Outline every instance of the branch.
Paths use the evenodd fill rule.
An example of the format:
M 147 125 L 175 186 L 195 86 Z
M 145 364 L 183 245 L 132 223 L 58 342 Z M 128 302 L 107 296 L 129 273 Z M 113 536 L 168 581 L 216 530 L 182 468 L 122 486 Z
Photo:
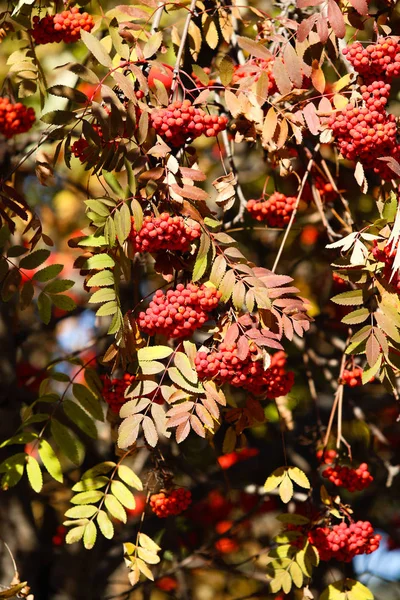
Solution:
M 188 34 L 190 23 L 193 17 L 196 7 L 196 0 L 191 0 L 191 2 L 186 19 L 183 31 L 177 56 L 173 73 L 173 78 L 171 86 L 170 97 L 172 99 L 174 94 L 177 83 L 177 79 L 180 71 L 180 66 L 184 50 L 186 45 L 186 41 Z

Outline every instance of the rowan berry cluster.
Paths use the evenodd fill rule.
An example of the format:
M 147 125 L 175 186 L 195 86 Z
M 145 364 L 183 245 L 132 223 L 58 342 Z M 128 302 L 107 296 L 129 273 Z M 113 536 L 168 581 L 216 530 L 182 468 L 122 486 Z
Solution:
M 251 216 L 258 221 L 265 221 L 271 227 L 277 227 L 281 228 L 285 226 L 289 223 L 291 215 L 295 207 L 296 201 L 296 197 L 288 197 L 283 194 L 275 191 L 267 200 L 256 200 L 252 199 L 247 202 L 247 209 Z
M 58 42 L 73 43 L 80 39 L 82 30 L 89 32 L 93 29 L 94 25 L 93 18 L 86 12 L 80 13 L 78 7 L 74 7 L 69 10 L 66 10 L 61 13 L 53 15 L 47 15 L 41 19 L 36 15 L 33 19 L 33 26 L 31 34 L 37 45 Z
M 321 449 L 316 452 L 317 459 L 321 462 L 325 464 L 330 465 L 334 464 L 336 461 L 337 456 L 337 452 L 333 449 L 324 451 Z
M 243 461 L 256 456 L 259 454 L 259 450 L 255 448 L 243 448 L 240 450 L 225 454 L 218 457 L 218 462 L 221 468 L 224 470 L 228 469 L 239 462 Z
M 225 130 L 228 120 L 225 116 L 209 115 L 204 110 L 194 107 L 189 100 L 172 102 L 167 108 L 155 109 L 150 113 L 151 124 L 158 134 L 174 147 L 178 147 L 182 146 L 189 141 L 197 138 L 203 134 L 209 137 L 217 136 L 221 131 Z
M 309 531 L 308 536 L 310 543 L 316 547 L 321 560 L 327 561 L 334 559 L 339 561 L 350 562 L 356 555 L 365 554 L 369 554 L 378 549 L 381 536 L 374 533 L 371 523 L 367 521 L 359 521 L 350 525 L 343 522 L 332 527 L 318 527 Z
M 237 343 L 227 344 L 221 343 L 216 351 L 212 352 L 201 351 L 197 353 L 195 360 L 196 369 L 201 379 L 213 379 L 222 384 L 226 382 L 235 387 L 241 387 L 257 395 L 264 395 L 270 399 L 286 395 L 294 384 L 294 373 L 285 371 L 286 355 L 281 350 L 271 357 L 271 366 L 264 371 L 263 361 L 258 359 L 258 350 L 254 343 L 249 346 L 249 353 L 245 359 L 240 359 L 237 355 Z
M 71 149 L 72 154 L 77 158 L 83 163 L 87 161 L 89 157 L 91 148 L 87 140 L 82 136 L 72 144 Z M 107 143 L 104 141 L 102 131 L 100 127 L 96 124 L 92 124 L 93 129 L 97 134 L 100 138 L 100 143 L 101 147 L 106 147 Z M 110 141 L 108 144 L 116 143 L 114 141 Z
M 359 107 L 352 101 L 340 112 L 331 116 L 327 121 L 332 130 L 341 153 L 345 159 L 360 161 L 365 168 L 372 169 L 384 179 L 393 177 L 393 173 L 385 164 L 377 159 L 387 156 L 397 156 L 398 152 L 396 139 L 397 127 L 395 117 L 384 110 L 382 102 L 387 98 L 387 85 L 382 82 L 376 82 L 370 86 L 362 86 L 370 88 L 381 86 L 373 91 L 365 90 L 364 95 L 369 97 L 369 106 Z M 375 91 L 382 92 L 381 100 L 375 95 Z
M 150 335 L 157 333 L 163 334 L 170 338 L 186 337 L 206 323 L 209 318 L 208 314 L 217 307 L 221 294 L 215 287 L 200 286 L 189 283 L 186 287 L 182 284 L 178 284 L 176 289 L 168 290 L 165 295 L 160 289 L 154 294 L 153 299 L 146 311 L 139 314 L 138 325 L 140 330 Z
M 139 232 L 135 229 L 133 217 L 132 219 L 132 228 L 129 237 L 136 252 L 148 252 L 152 253 L 161 250 L 165 250 L 180 251 L 184 252 L 188 251 L 192 242 L 200 237 L 201 233 L 201 227 L 197 222 L 191 221 L 190 223 L 180 216 L 171 216 L 169 213 L 165 212 L 158 217 L 150 216 L 145 216 L 142 227 Z
M 398 38 L 386 37 L 380 37 L 376 42 L 365 47 L 358 41 L 344 48 L 343 53 L 347 58 L 357 72 L 363 77 L 365 81 L 372 81 L 383 77 L 390 81 L 392 77 L 397 77 L 400 73 L 400 44 Z
M 119 414 L 120 409 L 126 401 L 125 394 L 126 390 L 135 382 L 135 376 L 125 373 L 122 378 L 115 378 L 111 379 L 107 376 L 103 375 L 101 379 L 103 383 L 103 387 L 102 394 L 104 399 L 109 406 L 112 412 L 116 414 Z
M 271 95 L 278 91 L 272 69 L 274 61 L 273 57 L 267 59 L 253 58 L 247 61 L 242 65 L 235 65 L 232 80 L 232 84 L 240 84 L 241 81 L 247 78 L 253 83 L 258 81 L 262 73 L 266 74 L 268 78 L 268 93 Z
M 170 516 L 177 516 L 188 508 L 192 501 L 192 496 L 190 491 L 183 488 L 178 488 L 171 491 L 161 492 L 157 494 L 153 494 L 150 498 L 150 505 L 153 512 L 160 518 L 164 518 Z
M 332 278 L 334 285 L 335 285 L 340 288 L 347 287 L 348 284 L 338 273 L 334 272 L 332 274 Z
M 11 102 L 8 98 L 0 97 L 0 133 L 6 136 L 6 138 L 10 138 L 17 134 L 26 132 L 31 129 L 32 126 L 35 121 L 35 114 L 34 109 L 30 107 L 28 108 L 20 102 L 16 103 Z
M 321 475 L 326 478 L 338 487 L 342 487 L 351 492 L 360 491 L 364 490 L 372 483 L 373 479 L 372 475 L 368 472 L 368 465 L 365 463 L 361 463 L 357 469 L 355 469 L 345 466 L 329 466 Z
M 378 247 L 376 241 L 374 241 L 374 247 L 372 251 L 373 256 L 377 262 L 385 263 L 382 272 L 383 278 L 393 286 L 398 294 L 400 294 L 400 279 L 398 271 L 393 272 L 393 266 L 394 260 L 396 253 L 396 248 L 392 246 L 387 245 L 383 248 Z
M 221 554 L 229 554 L 235 552 L 239 549 L 239 544 L 236 539 L 229 536 L 224 536 L 217 540 L 214 545 L 215 547 Z M 229 531 L 232 527 L 233 521 L 228 520 L 224 520 L 217 523 L 215 527 L 217 533 L 221 535 Z
M 342 378 L 344 384 L 353 387 L 362 386 L 362 378 L 363 370 L 361 367 L 355 366 L 352 370 L 344 369 Z

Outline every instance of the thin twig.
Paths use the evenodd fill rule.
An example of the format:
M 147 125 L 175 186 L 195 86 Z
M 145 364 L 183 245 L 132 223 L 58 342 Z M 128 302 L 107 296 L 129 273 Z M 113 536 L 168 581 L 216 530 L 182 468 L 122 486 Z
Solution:
M 158 6 L 154 14 L 154 16 L 152 26 L 150 32 L 152 34 L 156 33 L 158 31 L 160 23 L 164 10 L 165 7 L 164 2 L 160 1 Z
M 290 232 L 295 219 L 300 201 L 306 182 L 311 170 L 314 163 L 314 156 L 312 156 L 309 161 L 298 192 L 294 209 L 293 211 L 278 252 L 273 266 L 272 268 L 272 272 L 275 272 Z M 314 149 L 314 155 L 318 152 L 320 145 L 318 142 Z
M 186 40 L 188 35 L 189 29 L 190 24 L 196 7 L 196 0 L 191 0 L 182 35 L 173 73 L 173 78 L 171 86 L 170 97 L 173 98 L 173 97 L 178 80 L 178 76 L 180 71 L 180 67 L 182 58 L 186 45 Z

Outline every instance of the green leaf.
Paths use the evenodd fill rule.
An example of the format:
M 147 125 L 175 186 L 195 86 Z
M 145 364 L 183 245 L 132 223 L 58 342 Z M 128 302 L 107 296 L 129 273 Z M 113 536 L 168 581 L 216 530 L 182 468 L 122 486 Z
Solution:
M 134 222 L 134 226 L 137 232 L 141 230 L 143 222 L 143 211 L 141 206 L 139 202 L 135 199 L 134 198 L 131 202 L 131 209 L 133 216 Z
M 72 122 L 76 120 L 76 116 L 74 112 L 66 110 L 55 110 L 47 113 L 42 116 L 40 120 L 45 123 L 51 125 L 67 125 Z
M 86 479 L 90 479 L 98 476 L 99 475 L 103 475 L 109 473 L 112 469 L 116 467 L 116 463 L 109 461 L 104 462 L 100 463 L 89 469 L 82 475 L 82 480 Z
M 74 300 L 70 297 L 65 295 L 58 295 L 53 295 L 52 294 L 51 299 L 54 305 L 58 308 L 62 310 L 70 312 L 76 308 L 76 304 Z
M 342 319 L 342 322 L 349 325 L 362 323 L 363 322 L 370 316 L 370 311 L 366 308 L 362 308 L 351 312 Z
M 96 503 L 102 499 L 105 493 L 98 490 L 89 490 L 91 491 L 86 491 L 76 494 L 71 500 L 71 504 L 77 504 L 82 505 Z
M 99 84 L 99 79 L 96 74 L 85 66 L 80 63 L 68 63 L 69 70 L 77 75 L 83 80 L 89 83 L 94 84 Z
M 116 232 L 117 237 L 120 245 L 126 240 L 131 230 L 132 223 L 131 222 L 131 216 L 130 211 L 128 206 L 125 202 L 119 211 L 116 211 L 114 217 L 114 221 Z
M 51 87 L 46 91 L 55 96 L 60 97 L 66 98 L 77 103 L 81 103 L 86 104 L 88 99 L 86 95 L 82 92 L 74 88 L 64 85 L 59 84 Z
M 115 301 L 109 301 L 104 304 L 97 310 L 96 315 L 97 316 L 108 316 L 113 315 L 117 312 L 118 308 L 117 302 Z
M 303 488 L 310 489 L 310 483 L 305 473 L 297 467 L 289 467 L 288 470 L 289 477 L 298 485 Z
M 90 521 L 86 526 L 83 537 L 83 541 L 85 549 L 89 550 L 93 548 L 95 544 L 97 536 L 97 529 L 94 522 Z
M 143 490 L 143 486 L 141 481 L 137 475 L 130 468 L 125 465 L 118 465 L 118 475 L 122 481 L 124 481 L 126 484 L 135 489 L 141 491 Z
M 363 304 L 364 300 L 363 299 L 363 289 L 355 289 L 354 290 L 350 290 L 334 296 L 330 299 L 337 304 L 346 306 L 357 305 Z
M 5 459 L 0 465 L 0 473 L 4 473 L 2 478 L 1 485 L 2 489 L 5 490 L 16 485 L 20 480 L 23 474 L 25 468 L 26 462 L 26 453 L 18 453 Z
M 31 455 L 27 455 L 27 467 L 26 465 L 28 479 L 31 486 L 34 491 L 38 493 L 40 492 L 43 486 L 43 479 L 41 470 L 39 464 L 35 458 Z
M 32 432 L 22 432 L 4 441 L 0 444 L 0 448 L 2 448 L 9 445 L 18 444 L 24 444 L 24 445 L 32 441 L 36 438 L 37 438 L 37 434 Z
M 111 493 L 120 501 L 122 505 L 129 509 L 133 510 L 136 506 L 135 498 L 132 493 L 122 482 L 116 481 L 112 481 L 111 486 Z
M 76 519 L 91 518 L 97 513 L 98 509 L 96 506 L 90 505 L 81 505 L 70 508 L 66 511 L 65 515 L 67 518 Z
M 86 260 L 82 268 L 87 270 L 96 269 L 102 269 L 115 266 L 115 262 L 113 258 L 107 254 L 103 253 L 95 255 Z
M 302 515 L 301 515 L 293 513 L 294 514 L 285 513 L 277 516 L 276 519 L 282 522 L 297 525 L 301 525 L 308 524 L 310 520 Z
M 97 522 L 100 530 L 103 535 L 106 539 L 112 539 L 114 535 L 114 528 L 112 523 L 105 511 L 100 510 L 97 516 Z
M 48 440 L 40 439 L 38 451 L 44 466 L 50 475 L 58 482 L 63 483 L 63 476 L 60 462 L 51 446 L 47 441 Z
M 210 247 L 211 242 L 208 234 L 202 231 L 199 248 L 197 254 L 196 260 L 194 265 L 192 277 L 192 281 L 195 282 L 202 278 L 207 268 L 208 262 L 208 254 Z
M 115 288 L 104 288 L 99 290 L 97 290 L 91 297 L 90 296 L 89 303 L 101 303 L 111 301 L 116 299 L 116 293 L 114 289 Z
M 50 294 L 58 294 L 66 291 L 73 287 L 75 283 L 73 280 L 67 280 L 57 279 L 59 280 L 54 280 L 49 283 L 44 287 L 43 292 Z
M 76 425 L 86 434 L 94 439 L 97 439 L 97 430 L 96 426 L 87 413 L 83 410 L 74 402 L 70 400 L 64 400 L 63 404 L 63 408 L 66 415 L 70 418 L 72 422 Z
M 304 581 L 303 573 L 300 567 L 297 563 L 293 562 L 289 569 L 290 575 L 292 579 L 292 580 L 296 587 L 301 588 L 303 585 L 303 579 Z
M 188 358 L 185 354 L 181 352 L 177 352 L 175 355 L 174 360 L 175 365 L 186 379 L 190 381 L 191 383 L 196 384 L 198 381 L 198 377 L 197 373 L 193 368 Z
M 148 550 L 153 553 L 158 553 L 161 549 L 150 537 L 143 533 L 139 533 L 139 544 L 144 548 Z
M 264 491 L 267 493 L 275 489 L 280 485 L 283 480 L 284 476 L 285 478 L 286 471 L 284 467 L 280 467 L 274 471 L 267 479 L 264 485 Z
M 114 277 L 112 272 L 108 270 L 104 270 L 97 273 L 90 277 L 87 283 L 88 287 L 103 287 L 107 286 L 114 285 Z
M 97 216 L 98 215 L 102 217 L 107 217 L 110 215 L 110 211 L 111 207 L 105 202 L 99 199 L 91 199 L 84 201 L 86 205 L 91 212 L 95 212 Z M 94 237 L 93 235 L 89 237 Z M 83 245 L 88 245 L 87 243 Z M 102 240 L 105 241 L 105 239 Z
M 147 361 L 158 360 L 169 357 L 173 351 L 170 347 L 166 346 L 154 346 L 142 348 L 138 350 L 138 357 L 139 365 L 143 361 Z
M 80 465 L 80 460 L 77 443 L 75 438 L 70 430 L 66 427 L 53 418 L 51 422 L 51 432 L 57 444 L 70 461 L 77 465 Z
M 74 383 L 72 387 L 72 391 L 75 397 L 83 408 L 90 414 L 93 418 L 103 422 L 104 420 L 103 410 L 101 405 L 99 401 L 87 387 L 81 384 Z
M 83 492 L 92 490 L 96 490 L 105 486 L 109 482 L 109 478 L 104 476 L 99 476 L 99 477 L 83 479 L 77 483 L 72 487 L 72 491 L 77 492 Z
M 390 199 L 384 204 L 381 216 L 389 222 L 394 222 L 396 215 L 397 211 L 398 201 L 396 194 L 392 191 L 390 194 Z
M 118 198 L 122 199 L 124 196 L 124 191 L 116 177 L 113 173 L 106 171 L 103 170 L 102 173 L 104 179 L 109 186 L 112 190 L 117 196 Z
M 110 494 L 108 494 L 105 499 L 105 505 L 109 513 L 116 519 L 126 524 L 127 518 L 125 510 L 122 505 L 117 499 L 117 498 Z
M 185 379 L 178 369 L 175 367 L 171 367 L 168 369 L 168 373 L 171 380 L 180 388 L 187 391 L 190 391 L 196 394 L 200 394 L 204 392 L 204 389 L 200 382 L 199 382 L 197 386 L 194 385 Z
M 85 531 L 86 525 L 81 525 L 83 526 L 76 527 L 68 531 L 68 532 L 65 539 L 66 543 L 69 544 L 75 543 L 81 540 L 83 536 Z
M 100 247 L 105 246 L 107 245 L 107 241 L 105 237 L 100 235 L 89 235 L 79 241 L 78 245 L 81 247 Z
M 364 370 L 362 374 L 362 384 L 364 385 L 370 381 L 379 371 L 381 367 L 383 359 L 383 357 L 381 354 L 374 365 L 368 369 Z
M 93 35 L 85 30 L 81 29 L 81 38 L 83 42 L 99 63 L 107 68 L 112 69 L 113 65 L 111 58 L 107 52 L 105 48 L 97 38 Z
M 65 265 L 58 264 L 54 264 L 43 268 L 33 274 L 33 279 L 39 282 L 46 282 L 58 276 L 62 271 Z
M 287 473 L 285 473 L 285 475 L 279 487 L 279 494 L 281 499 L 284 503 L 288 503 L 291 499 L 293 496 L 293 484 Z

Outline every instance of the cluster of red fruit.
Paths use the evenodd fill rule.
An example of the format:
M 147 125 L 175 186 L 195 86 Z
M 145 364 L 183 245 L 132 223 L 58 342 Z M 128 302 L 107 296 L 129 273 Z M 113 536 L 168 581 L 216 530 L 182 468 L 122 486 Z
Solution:
M 361 367 L 355 366 L 352 370 L 345 369 L 343 372 L 343 383 L 351 387 L 356 387 L 362 385 L 362 378 L 363 370 Z
M 132 229 L 129 237 L 136 252 L 156 252 L 160 250 L 168 250 L 185 252 L 189 249 L 192 242 L 200 237 L 201 233 L 201 228 L 198 222 L 192 221 L 190 223 L 180 216 L 171 216 L 169 213 L 165 212 L 158 217 L 150 216 L 145 216 L 143 222 L 142 227 L 139 232 L 135 229 L 133 216 L 132 219 Z
M 94 22 L 91 16 L 86 12 L 81 14 L 78 7 L 74 7 L 69 10 L 66 10 L 61 13 L 53 15 L 47 15 L 41 19 L 36 15 L 33 19 L 33 26 L 31 33 L 36 45 L 57 42 L 61 42 L 70 43 L 75 42 L 80 39 L 82 29 L 90 33 L 94 26 Z
M 359 521 L 349 526 L 343 522 L 332 527 L 317 527 L 308 532 L 308 538 L 310 543 L 316 547 L 321 560 L 327 561 L 334 559 L 339 561 L 350 562 L 356 555 L 365 554 L 369 554 L 378 549 L 381 536 L 374 533 L 371 523 L 367 521 Z
M 150 113 L 151 124 L 158 134 L 174 147 L 178 147 L 182 146 L 190 140 L 193 140 L 204 134 L 208 137 L 217 136 L 221 131 L 225 130 L 228 120 L 225 116 L 209 115 L 204 110 L 194 107 L 189 100 L 172 102 L 167 108 L 155 109 Z
M 32 126 L 35 121 L 35 114 L 34 109 L 30 107 L 28 108 L 21 103 L 12 103 L 8 98 L 0 97 L 0 133 L 6 136 L 6 138 L 10 138 L 17 134 L 26 132 L 31 129 Z
M 135 381 L 135 376 L 125 373 L 122 378 L 115 378 L 111 379 L 107 376 L 103 375 L 101 377 L 103 384 L 102 394 L 104 399 L 113 413 L 118 414 L 122 405 L 126 402 L 125 393 L 129 386 L 131 386 Z
M 264 221 L 271 227 L 277 227 L 282 228 L 288 224 L 296 204 L 296 197 L 286 197 L 283 193 L 275 192 L 266 200 L 256 200 L 252 199 L 247 202 L 247 209 L 251 216 L 258 221 Z
M 398 294 L 400 293 L 400 279 L 399 272 L 396 270 L 393 274 L 393 265 L 396 253 L 396 248 L 392 246 L 387 245 L 383 248 L 378 247 L 376 241 L 374 241 L 374 247 L 372 251 L 373 256 L 377 262 L 385 263 L 382 272 L 383 278 L 393 286 Z
M 208 287 L 204 285 L 187 284 L 186 288 L 183 284 L 178 284 L 176 289 L 168 290 L 165 295 L 161 290 L 157 290 L 147 310 L 139 314 L 138 325 L 140 330 L 150 335 L 158 333 L 163 334 L 170 338 L 177 338 L 187 336 L 207 322 L 209 318 L 208 313 L 216 308 L 222 293 L 214 287 Z
M 243 388 L 257 395 L 263 395 L 271 399 L 286 395 L 294 385 L 294 372 L 285 370 L 286 356 L 282 350 L 272 355 L 270 367 L 264 371 L 263 361 L 257 358 L 258 350 L 254 343 L 249 346 L 249 353 L 245 359 L 238 358 L 237 343 L 227 344 L 221 343 L 216 351 L 211 352 L 201 351 L 197 353 L 195 360 L 196 369 L 201 379 L 214 379 L 221 384 L 227 382 L 234 386 Z
M 242 65 L 235 65 L 232 80 L 232 84 L 238 84 L 245 79 L 250 78 L 249 82 L 253 83 L 258 81 L 262 73 L 266 74 L 268 78 L 268 93 L 271 95 L 277 92 L 278 90 L 272 70 L 274 61 L 273 57 L 265 59 L 257 58 L 252 58 Z
M 340 113 L 332 115 L 328 120 L 328 124 L 332 129 L 340 151 L 344 158 L 361 162 L 365 168 L 372 169 L 384 179 L 393 178 L 393 173 L 384 162 L 377 160 L 381 157 L 391 156 L 396 157 L 398 153 L 398 147 L 396 138 L 397 128 L 395 116 L 388 113 L 384 109 L 389 93 L 390 85 L 382 81 L 377 81 L 367 86 L 360 86 L 365 106 L 357 107 L 354 101 L 350 102 Z
M 177 516 L 188 508 L 192 501 L 192 496 L 190 491 L 183 488 L 178 488 L 171 491 L 161 492 L 157 494 L 153 494 L 150 498 L 150 505 L 153 512 L 160 518 L 164 518 L 170 516 Z
M 360 491 L 364 490 L 372 483 L 373 479 L 372 475 L 368 472 L 368 465 L 365 463 L 361 463 L 357 469 L 355 469 L 345 466 L 338 465 L 334 467 L 330 466 L 324 470 L 322 474 L 324 478 L 326 478 L 338 487 L 342 487 L 351 492 Z
M 228 536 L 223 536 L 215 542 L 214 546 L 219 553 L 223 554 L 229 554 L 235 552 L 239 549 L 239 544 L 237 540 L 230 535 L 226 535 Z M 233 521 L 228 520 L 224 520 L 217 523 L 215 527 L 216 532 L 220 535 L 224 534 L 230 530 L 233 525 Z
M 380 37 L 376 42 L 365 47 L 358 41 L 343 49 L 343 53 L 347 58 L 357 72 L 363 77 L 365 81 L 373 81 L 382 77 L 389 80 L 400 75 L 400 47 L 399 38 L 385 37 Z

